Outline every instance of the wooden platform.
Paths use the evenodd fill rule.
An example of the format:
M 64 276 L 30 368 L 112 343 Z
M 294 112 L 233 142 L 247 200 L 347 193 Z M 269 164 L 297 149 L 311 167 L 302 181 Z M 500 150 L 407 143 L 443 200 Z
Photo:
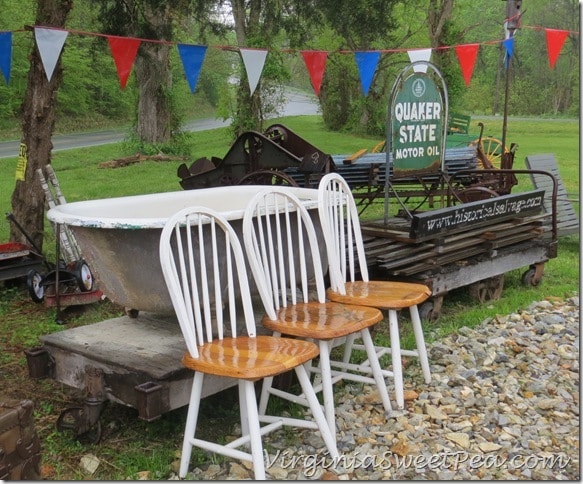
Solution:
M 429 212 L 425 214 L 430 221 L 449 221 L 434 233 L 418 223 L 420 230 L 415 232 L 415 222 L 403 217 L 391 217 L 386 224 L 382 220 L 362 222 L 362 231 L 369 270 L 378 278 L 425 283 L 432 289 L 434 296 L 445 295 L 448 291 L 502 275 L 510 270 L 542 264 L 556 256 L 556 243 L 551 234 L 548 222 L 550 216 L 542 211 L 542 191 L 538 190 Z M 538 206 L 521 210 L 518 216 L 507 210 L 501 212 L 500 216 L 483 218 L 472 223 L 466 222 L 454 224 L 455 219 L 464 220 L 464 215 L 473 214 L 470 210 L 474 205 L 476 213 L 486 214 L 490 205 L 497 204 L 505 208 L 507 204 L 529 203 L 538 200 Z
M 193 373 L 182 366 L 181 360 L 186 348 L 177 320 L 141 312 L 137 318 L 125 316 L 66 330 L 40 337 L 43 344 L 54 360 L 54 379 L 71 387 L 84 390 L 86 382 L 86 373 L 88 368 L 96 368 L 103 371 L 105 388 L 109 400 L 136 408 L 140 406 L 140 399 L 143 395 L 142 389 L 158 388 L 162 413 L 188 404 Z M 236 381 L 220 378 L 215 379 L 208 377 L 205 381 L 204 396 L 211 395 L 234 385 Z
M 539 154 L 526 156 L 525 163 L 528 170 L 539 170 L 548 172 L 554 176 L 557 182 L 557 231 L 559 236 L 580 233 L 580 226 L 579 215 L 575 210 L 572 203 L 580 201 L 575 197 L 570 197 L 561 178 L 556 160 L 552 154 Z M 545 190 L 544 208 L 546 213 L 552 213 L 552 200 L 553 184 L 552 180 L 549 176 L 538 173 L 532 173 L 530 176 L 535 188 L 541 188 Z

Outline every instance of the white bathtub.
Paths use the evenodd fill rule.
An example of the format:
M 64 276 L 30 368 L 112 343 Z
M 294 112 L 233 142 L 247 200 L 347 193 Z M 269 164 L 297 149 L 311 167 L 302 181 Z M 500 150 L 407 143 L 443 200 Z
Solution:
M 63 204 L 50 209 L 47 215 L 50 221 L 70 227 L 77 241 L 83 257 L 89 264 L 100 289 L 110 300 L 128 309 L 164 314 L 172 314 L 173 308 L 161 272 L 158 252 L 161 230 L 170 215 L 187 206 L 202 205 L 220 212 L 231 222 L 237 232 L 241 233 L 244 210 L 251 197 L 264 187 L 244 185 L 171 192 L 85 201 Z M 317 217 L 317 190 L 292 187 L 287 187 L 305 203 L 313 218 Z

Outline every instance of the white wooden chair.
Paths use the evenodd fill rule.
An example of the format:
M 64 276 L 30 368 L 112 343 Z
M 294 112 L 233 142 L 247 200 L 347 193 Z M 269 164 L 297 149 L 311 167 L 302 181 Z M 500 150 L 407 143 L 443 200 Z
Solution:
M 297 197 L 280 187 L 269 187 L 258 193 L 247 206 L 243 222 L 243 237 L 250 267 L 267 311 L 261 324 L 278 336 L 282 334 L 312 340 L 318 343 L 320 350 L 320 368 L 311 367 L 311 371 L 321 373 L 321 384 L 316 387 L 316 391 L 322 390 L 326 418 L 334 436 L 336 431 L 333 383 L 343 379 L 375 384 L 387 417 L 392 411 L 387 389 L 376 354 L 369 328 L 382 320 L 382 312 L 374 308 L 342 304 L 326 301 L 323 269 L 320 252 L 322 246 L 317 237 L 314 225 L 308 212 Z M 365 371 L 373 377 L 365 375 L 357 365 L 345 364 L 341 361 L 331 363 L 330 354 L 336 340 L 341 342 L 352 333 L 361 336 L 371 365 Z M 264 379 L 259 412 L 265 411 L 270 394 L 301 403 L 301 397 L 273 387 L 271 378 Z
M 252 461 L 255 479 L 266 479 L 262 440 L 263 435 L 284 425 L 291 425 L 319 430 L 331 456 L 338 456 L 336 444 L 310 381 L 305 366 L 320 352 L 315 344 L 308 341 L 257 335 L 243 250 L 235 231 L 221 215 L 203 207 L 192 207 L 181 210 L 168 220 L 162 232 L 160 243 L 160 258 L 162 270 L 177 318 L 184 336 L 188 350 L 182 359 L 184 366 L 195 371 L 185 430 L 179 475 L 182 479 L 186 476 L 193 446 L 234 458 Z M 205 375 L 235 379 L 238 384 L 242 437 L 225 445 L 196 438 L 197 420 Z M 258 414 L 254 382 L 286 372 L 294 368 L 310 407 L 314 421 L 263 415 Z M 246 444 L 250 445 L 250 453 L 239 448 Z M 268 422 L 263 427 L 259 422 Z
M 426 384 L 431 382 L 431 375 L 418 306 L 432 295 L 430 289 L 422 284 L 393 281 L 376 281 L 369 278 L 357 208 L 350 187 L 338 173 L 331 173 L 322 177 L 319 186 L 319 214 L 324 234 L 330 268 L 330 280 L 331 286 L 327 291 L 328 298 L 333 301 L 374 307 L 388 311 L 390 343 L 390 348 L 377 347 L 379 357 L 390 351 L 392 359 L 392 373 L 394 380 L 397 405 L 399 409 L 404 409 L 404 388 L 402 372 L 402 355 L 414 356 L 419 358 Z M 401 350 L 398 318 L 398 310 L 409 308 L 416 344 L 416 350 Z M 357 347 L 350 340 L 345 347 L 344 360 L 349 362 L 352 349 Z M 361 280 L 356 280 L 359 272 Z

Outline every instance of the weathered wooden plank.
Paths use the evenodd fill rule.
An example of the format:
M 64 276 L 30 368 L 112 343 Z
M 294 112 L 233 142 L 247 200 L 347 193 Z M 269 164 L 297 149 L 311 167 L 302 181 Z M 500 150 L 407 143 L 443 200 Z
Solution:
M 528 169 L 535 170 L 545 171 L 553 175 L 557 183 L 557 230 L 559 235 L 567 235 L 580 232 L 579 216 L 571 203 L 578 200 L 569 196 L 559 172 L 557 162 L 553 154 L 538 154 L 536 155 L 530 155 L 525 158 L 525 163 Z M 552 204 L 553 182 L 552 178 L 546 175 L 538 173 L 531 173 L 531 179 L 535 188 L 545 189 L 544 207 L 545 213 L 552 213 Z

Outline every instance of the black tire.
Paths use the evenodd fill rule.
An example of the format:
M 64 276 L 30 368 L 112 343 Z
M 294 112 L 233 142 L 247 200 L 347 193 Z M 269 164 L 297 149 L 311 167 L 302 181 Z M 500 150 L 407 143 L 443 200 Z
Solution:
M 87 263 L 83 260 L 75 261 L 73 272 L 78 284 L 79 289 L 83 292 L 88 292 L 93 289 L 94 281 L 93 276 L 89 267 Z
M 44 299 L 45 292 L 43 283 L 43 277 L 39 272 L 35 270 L 31 270 L 27 275 L 27 285 L 29 293 L 33 301 L 37 303 L 41 303 Z

